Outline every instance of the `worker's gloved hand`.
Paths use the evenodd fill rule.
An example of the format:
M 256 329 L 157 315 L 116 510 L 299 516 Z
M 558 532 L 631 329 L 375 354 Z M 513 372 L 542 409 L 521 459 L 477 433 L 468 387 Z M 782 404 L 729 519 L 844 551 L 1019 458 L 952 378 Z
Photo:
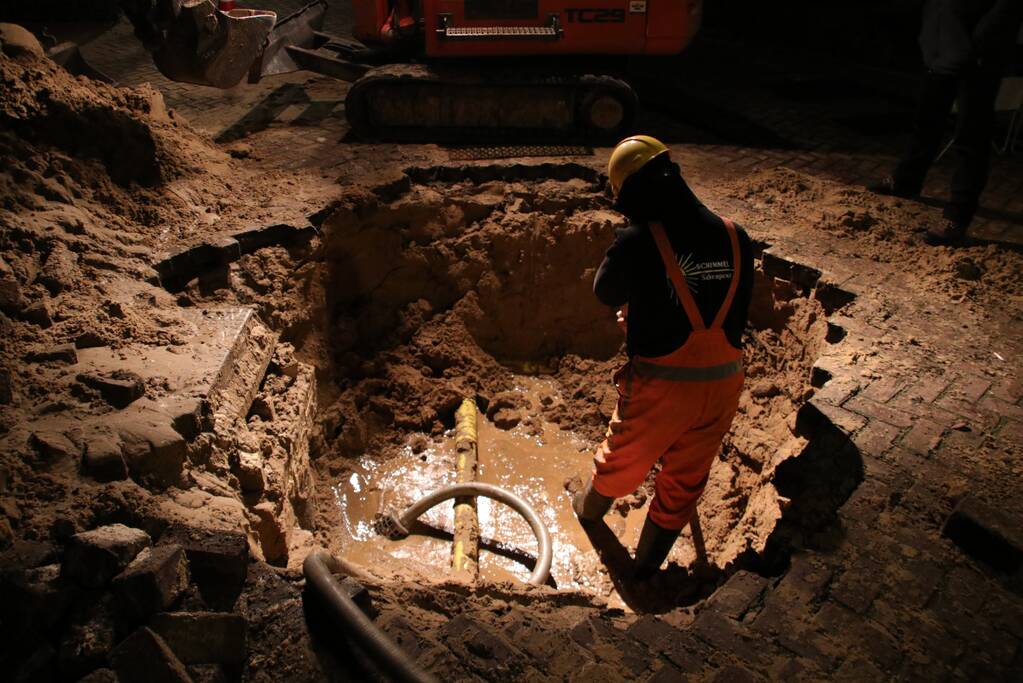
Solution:
M 623 333 L 627 333 L 628 304 L 625 304 L 616 311 L 616 323 Z

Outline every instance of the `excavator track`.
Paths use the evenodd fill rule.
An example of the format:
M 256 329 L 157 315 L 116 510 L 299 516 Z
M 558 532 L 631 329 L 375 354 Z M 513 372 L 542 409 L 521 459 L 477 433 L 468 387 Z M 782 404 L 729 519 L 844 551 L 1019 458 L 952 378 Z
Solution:
M 616 142 L 631 128 L 638 108 L 636 95 L 628 84 L 611 76 L 563 74 L 549 75 L 524 73 L 520 70 L 474 66 L 472 71 L 444 65 L 395 64 L 372 69 L 350 87 L 346 100 L 346 115 L 354 133 L 362 139 L 382 139 L 407 142 L 471 142 L 516 139 L 563 141 Z

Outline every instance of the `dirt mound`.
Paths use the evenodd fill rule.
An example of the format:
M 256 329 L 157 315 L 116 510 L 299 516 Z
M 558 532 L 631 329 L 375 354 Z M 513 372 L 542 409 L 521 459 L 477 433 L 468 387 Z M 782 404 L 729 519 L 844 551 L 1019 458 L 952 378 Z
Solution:
M 916 201 L 880 196 L 863 189 L 825 180 L 782 167 L 759 172 L 737 182 L 727 191 L 747 201 L 764 219 L 784 230 L 804 226 L 845 237 L 855 244 L 856 256 L 871 261 L 894 264 L 915 276 L 911 284 L 923 292 L 943 292 L 954 300 L 970 300 L 1002 303 L 1008 296 L 1018 303 L 1023 297 L 1023 280 L 1018 276 L 1023 264 L 1023 254 L 992 244 L 975 244 L 954 248 L 936 248 L 922 244 L 921 236 L 928 226 L 938 224 L 942 219 L 939 210 Z
M 149 85 L 132 89 L 118 88 L 87 79 L 76 78 L 49 59 L 25 52 L 15 57 L 0 54 L 0 125 L 32 144 L 56 147 L 79 159 L 97 159 L 104 165 L 111 179 L 122 186 L 134 183 L 151 186 L 197 169 L 215 155 L 212 147 L 165 108 L 161 93 Z

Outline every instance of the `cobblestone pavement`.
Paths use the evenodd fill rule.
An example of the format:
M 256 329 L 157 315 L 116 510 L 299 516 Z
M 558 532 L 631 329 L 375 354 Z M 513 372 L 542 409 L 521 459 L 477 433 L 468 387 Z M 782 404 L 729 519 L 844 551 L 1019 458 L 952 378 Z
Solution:
M 860 449 L 866 478 L 841 509 L 838 521 L 796 554 L 782 577 L 737 572 L 703 605 L 658 617 L 583 610 L 571 631 L 544 632 L 519 605 L 503 605 L 486 612 L 444 608 L 446 650 L 428 656 L 460 660 L 465 677 L 496 678 L 513 671 L 551 680 L 679 680 L 686 676 L 721 681 L 790 680 L 1023 680 L 1023 582 L 1020 575 L 1023 390 L 1019 360 L 1023 347 L 1016 301 L 1004 311 L 967 310 L 913 291 L 910 274 L 892 265 L 849 260 L 848 246 L 790 238 L 775 239 L 739 201 L 725 208 L 771 244 L 765 264 L 772 274 L 824 292 L 847 291 L 852 301 L 832 320 L 833 342 L 818 364 L 822 385 L 803 417 L 825 417 Z M 649 104 L 642 124 L 674 142 L 684 166 L 707 173 L 696 185 L 780 166 L 852 184 L 866 183 L 890 169 L 912 113 L 912 79 L 854 70 L 817 60 L 793 69 L 789 61 L 754 59 L 741 46 L 711 39 L 675 72 L 676 82 L 659 94 L 640 84 Z M 274 140 L 289 142 L 274 163 L 321 166 L 352 178 L 381 145 L 341 156 L 344 85 L 302 73 L 222 93 L 162 80 L 123 22 L 84 46 L 88 59 L 127 85 L 149 80 L 165 91 L 168 102 L 213 136 L 243 142 L 244 131 L 268 128 Z M 1023 242 L 1023 164 L 1019 156 L 994 156 L 991 178 L 972 235 L 1018 248 Z M 928 200 L 938 206 L 946 191 L 951 163 L 948 157 L 938 164 L 925 189 Z M 402 621 L 390 616 L 385 623 L 392 635 L 414 650 L 416 637 Z M 331 15 L 336 31 L 345 19 Z

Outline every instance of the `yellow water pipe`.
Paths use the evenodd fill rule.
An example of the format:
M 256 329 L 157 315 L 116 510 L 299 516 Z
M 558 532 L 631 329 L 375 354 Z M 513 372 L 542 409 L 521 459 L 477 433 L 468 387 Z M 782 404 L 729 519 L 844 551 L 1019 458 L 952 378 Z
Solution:
M 478 577 L 479 525 L 475 497 L 460 497 L 455 499 L 455 516 L 452 555 L 452 567 L 456 576 L 474 583 Z M 456 483 L 471 483 L 476 481 L 478 465 L 478 434 L 477 407 L 474 400 L 466 398 L 456 412 L 455 445 L 457 454 L 456 469 Z

